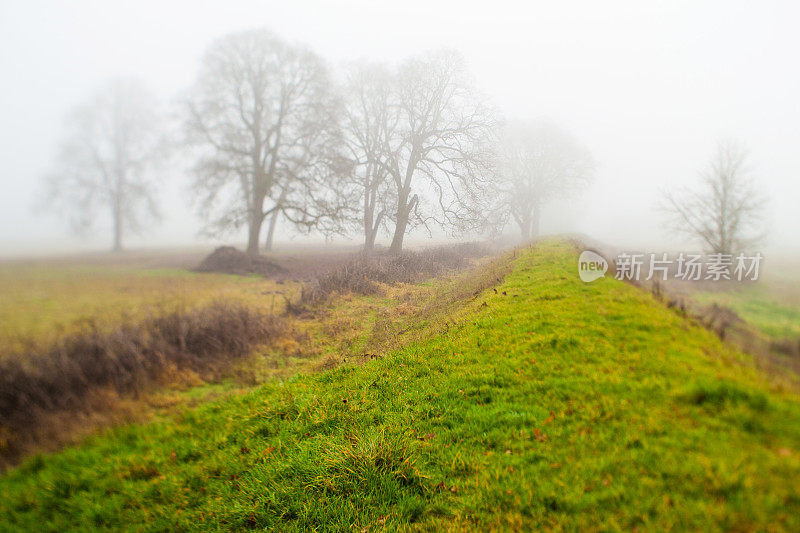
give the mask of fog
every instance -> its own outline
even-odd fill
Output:
[[[41,204],[42,176],[53,168],[64,115],[113,76],[135,76],[147,85],[168,105],[195,80],[203,52],[214,39],[234,31],[266,27],[288,41],[305,43],[334,66],[359,58],[395,62],[426,50],[447,47],[461,51],[480,90],[490,97],[508,119],[546,118],[566,129],[590,149],[596,164],[595,180],[574,199],[547,205],[542,215],[542,233],[580,232],[613,244],[652,251],[693,246],[665,229],[663,216],[656,210],[663,187],[693,183],[720,139],[737,138],[749,146],[752,171],[768,197],[769,234],[762,249],[785,253],[800,252],[800,212],[795,205],[800,195],[800,66],[798,62],[800,6],[797,2],[545,2],[539,3],[469,2],[205,2],[3,1],[0,11],[0,257],[109,248],[109,223],[104,217],[87,235],[75,235],[63,218]],[[203,224],[188,200],[188,169],[173,164],[159,181],[163,221],[128,239],[128,247],[183,246],[217,242],[197,235]],[[275,241],[321,239],[320,235],[301,237],[282,224]],[[423,239],[426,233],[418,230],[409,237]]]

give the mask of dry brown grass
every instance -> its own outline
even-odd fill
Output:
[[[485,246],[475,243],[467,243],[457,245],[436,247],[421,251],[407,251],[398,255],[384,254],[364,255],[360,254],[351,260],[320,275],[309,284],[304,285],[301,297],[301,305],[316,304],[329,300],[333,294],[353,293],[364,295],[373,295],[382,293],[381,284],[413,283],[441,275],[446,272],[462,268],[469,264],[470,260],[488,255],[489,251]]]
[[[434,284],[428,287],[410,286],[401,286],[394,291],[392,295],[397,304],[389,308],[383,308],[378,312],[366,344],[367,351],[380,355],[392,349],[399,349],[411,342],[432,334],[446,333],[461,320],[460,315],[467,311],[471,305],[480,305],[477,300],[483,292],[501,283],[513,268],[513,260],[516,256],[516,249],[497,257],[487,256],[475,261],[470,268],[441,278]]]
[[[0,359],[0,468],[33,451],[52,450],[110,424],[140,420],[164,409],[171,411],[188,401],[176,390],[165,389],[163,385],[203,386],[224,377],[243,387],[299,372],[323,371],[344,363],[364,364],[403,344],[441,320],[451,320],[460,302],[475,298],[481,291],[501,281],[512,265],[507,259],[473,258],[486,254],[482,248],[472,245],[409,253],[398,257],[372,257],[361,270],[335,267],[331,273],[319,276],[327,284],[325,296],[296,304],[286,296],[286,307],[275,308],[262,302],[228,300],[224,303],[194,307],[123,323],[116,328],[98,327],[89,324],[49,345],[36,343]],[[409,282],[439,276],[434,282],[421,285]],[[453,272],[470,264],[474,268]]]
[[[248,354],[255,345],[280,338],[286,328],[285,321],[238,303],[221,302],[191,311],[179,311],[149,319],[137,324],[125,324],[108,333],[94,328],[67,336],[46,349],[13,353],[0,360],[0,455],[13,458],[26,448],[34,433],[42,438],[42,426],[53,427],[53,415],[68,413],[74,418],[108,410],[96,409],[99,397],[102,405],[110,406],[166,381],[174,382],[200,374],[208,376],[220,371],[233,360]],[[121,399],[115,402],[109,399],[109,394]]]

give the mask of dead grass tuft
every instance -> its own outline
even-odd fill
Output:
[[[489,255],[489,250],[479,243],[467,243],[457,245],[436,247],[421,251],[408,251],[398,255],[385,254],[361,255],[319,276],[313,281],[303,287],[300,301],[302,305],[321,303],[330,299],[333,294],[354,293],[364,295],[382,294],[381,284],[412,283],[440,275],[448,271],[464,267],[473,259]]]
[[[91,412],[99,391],[111,391],[118,395],[135,396],[152,385],[175,377],[176,373],[215,373],[232,360],[247,355],[255,345],[280,337],[285,328],[284,320],[252,309],[242,304],[221,302],[194,311],[178,311],[162,316],[153,317],[139,324],[125,324],[110,332],[103,332],[96,328],[69,335],[48,348],[10,354],[0,359],[0,456],[13,456],[19,452],[21,443],[45,420],[53,421],[47,414]]]

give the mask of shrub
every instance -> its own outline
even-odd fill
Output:
[[[310,283],[304,286],[301,295],[301,304],[312,304],[327,300],[334,293],[353,293],[365,295],[379,294],[380,284],[411,283],[439,275],[449,270],[461,268],[467,264],[470,259],[488,255],[489,251],[485,246],[475,243],[466,243],[457,245],[436,247],[421,251],[406,251],[399,255],[383,254],[367,255],[361,254],[349,261],[323,274]]]
[[[40,415],[56,411],[83,409],[92,390],[109,388],[120,393],[138,393],[165,375],[168,369],[176,367],[205,372],[219,370],[224,363],[247,354],[253,346],[280,335],[284,328],[281,319],[255,311],[239,303],[218,303],[193,311],[182,311],[151,318],[139,324],[126,324],[109,333],[103,333],[95,328],[74,334],[47,348],[34,348],[0,358],[0,434],[18,435],[32,429]],[[13,453],[13,442],[6,442],[0,452]]]

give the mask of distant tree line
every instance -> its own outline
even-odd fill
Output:
[[[113,225],[113,248],[116,252],[122,248],[123,234],[126,229],[137,230],[145,223],[145,218],[159,218],[154,190],[153,172],[165,155],[155,97],[139,83],[131,80],[114,80],[87,103],[72,110],[65,120],[65,134],[58,155],[57,166],[46,178],[45,207],[66,211],[75,230],[83,230],[92,224],[98,210],[107,210]]]
[[[317,231],[327,236],[361,234],[366,252],[372,250],[380,233],[391,236],[390,252],[401,253],[405,236],[415,228],[440,228],[450,233],[499,233],[509,224],[515,224],[523,241],[539,234],[542,208],[551,201],[572,195],[593,178],[594,164],[588,149],[564,130],[546,121],[520,122],[506,119],[477,91],[461,55],[444,49],[412,57],[395,66],[357,61],[334,73],[320,56],[304,46],[288,43],[264,29],[228,34],[207,48],[196,80],[179,100],[180,132],[170,134],[163,126],[166,114],[145,87],[131,80],[114,80],[66,118],[64,138],[56,165],[46,179],[48,206],[68,213],[76,229],[88,227],[102,209],[112,218],[115,251],[122,247],[124,235],[141,227],[145,217],[157,218],[156,185],[159,167],[175,152],[192,162],[192,193],[207,235],[220,236],[246,228],[248,254],[271,249],[277,223],[282,219],[301,232]],[[722,147],[704,180],[710,193],[670,193],[666,203],[679,229],[699,238],[713,251],[728,250],[750,243],[743,235],[759,211],[759,201],[741,180],[743,153],[734,146]]]
[[[114,249],[121,249],[124,232],[138,229],[143,216],[157,216],[153,172],[169,153],[178,150],[192,159],[192,190],[207,234],[217,236],[247,228],[249,255],[271,248],[277,221],[285,220],[302,232],[318,231],[326,235],[362,233],[365,251],[373,250],[379,232],[391,236],[390,251],[400,253],[409,230],[438,227],[450,233],[500,231],[511,218],[519,225],[523,239],[536,235],[542,205],[592,178],[592,165],[588,151],[562,131],[545,123],[518,124],[508,127],[491,104],[477,92],[460,54],[445,49],[412,57],[397,66],[363,62],[350,64],[336,77],[320,57],[304,46],[286,43],[265,29],[229,34],[212,43],[203,57],[198,77],[181,100],[182,139],[166,135],[153,97],[138,82],[115,80],[91,101],[68,117],[66,135],[55,171],[48,176],[48,199],[71,214],[76,227],[88,227],[102,208],[110,212],[114,230]]]

